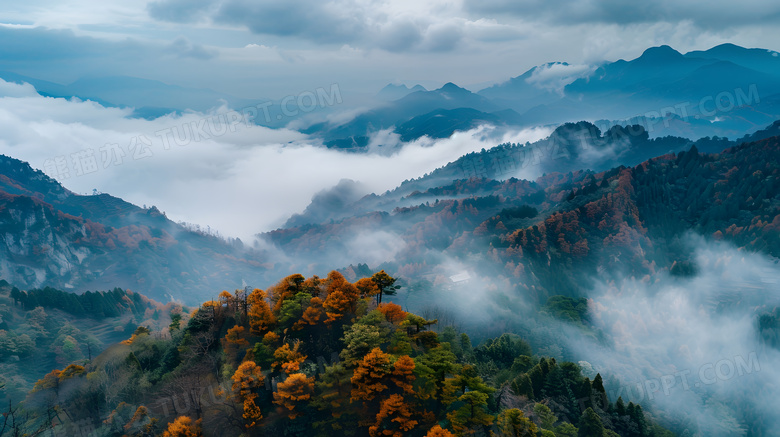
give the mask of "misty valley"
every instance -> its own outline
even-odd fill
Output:
[[[383,4],[365,2],[157,1],[130,6],[111,1],[100,7],[73,1],[73,14],[35,2],[0,13],[0,156],[0,437],[384,436],[661,437],[780,436],[780,56],[772,48],[745,48],[757,35],[774,35],[776,10],[752,16],[757,6],[692,5],[690,10],[662,1],[655,10],[597,2],[519,2]]]

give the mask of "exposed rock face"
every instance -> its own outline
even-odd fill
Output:
[[[528,400],[525,396],[517,396],[507,384],[494,394],[497,403],[502,410],[515,408],[523,410],[530,402]]]

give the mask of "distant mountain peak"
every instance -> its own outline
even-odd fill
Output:
[[[424,87],[419,84],[409,87],[404,84],[389,83],[378,92],[376,96],[377,97],[384,100],[390,101],[399,99],[409,94],[420,91],[427,91]]]
[[[711,50],[714,49],[731,49],[744,50],[745,48],[732,43],[724,43],[713,47]]]
[[[667,45],[660,45],[662,46],[647,48],[639,58],[640,59],[651,60],[656,61],[661,60],[665,60],[683,58],[682,54],[671,47]]]
[[[407,90],[411,89],[404,84],[399,84],[389,83],[379,91],[381,92],[387,90],[399,90],[397,89],[403,90]]]
[[[448,82],[437,91],[452,92],[457,92],[468,91],[463,88],[460,87],[451,82]]]

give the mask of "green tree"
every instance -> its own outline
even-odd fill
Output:
[[[497,424],[500,436],[513,437],[535,437],[539,431],[537,427],[529,418],[525,417],[523,412],[518,409],[514,408],[505,410],[497,417]]]
[[[488,413],[487,402],[488,404],[489,394],[476,391],[469,391],[461,395],[451,404],[452,408],[451,412],[447,414],[447,418],[456,432],[463,433],[474,428],[490,426],[493,420],[493,416]]]
[[[434,395],[435,399],[441,399],[445,386],[445,380],[447,375],[456,373],[460,371],[461,367],[457,362],[457,357],[449,350],[449,345],[445,343],[435,348],[429,350],[423,355],[419,357],[415,360],[417,364],[416,372],[427,380],[433,382],[435,386]]]
[[[171,322],[169,326],[169,329],[172,333],[175,329],[176,330],[180,329],[181,319],[182,321],[182,315],[179,313],[172,313],[171,316]]]
[[[532,355],[532,351],[530,345],[524,340],[518,336],[513,334],[504,334],[497,338],[487,340],[475,350],[475,354],[480,361],[485,361],[492,360],[499,366],[503,368],[510,367],[516,358],[523,355]]]
[[[565,422],[557,427],[556,426],[555,433],[556,437],[576,437],[578,434],[578,430],[575,426],[567,422]]]
[[[371,325],[356,323],[344,334],[344,348],[339,355],[345,361],[347,365],[352,365],[367,355],[372,350],[380,346],[386,339],[378,327]]]
[[[591,408],[587,408],[583,413],[580,419],[578,427],[578,437],[602,437],[604,434],[604,427],[598,414]]]
[[[550,409],[548,406],[540,403],[535,403],[533,411],[539,418],[541,422],[541,426],[543,429],[552,430],[554,429],[554,425],[558,419]]]
[[[376,294],[376,299],[377,304],[381,304],[383,295],[387,295],[390,296],[395,295],[400,287],[395,285],[396,279],[387,274],[384,270],[382,270],[374,274],[371,279],[376,285],[380,292]]]
[[[512,385],[512,389],[516,395],[521,396],[526,396],[530,400],[534,399],[535,395],[530,377],[529,375],[524,373],[519,376],[513,381]]]

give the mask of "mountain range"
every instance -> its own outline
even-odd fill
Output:
[[[353,149],[365,146],[373,133],[383,129],[393,129],[405,142],[427,135],[433,138],[449,137],[455,130],[468,130],[483,124],[520,128],[586,120],[609,126],[614,123],[641,124],[655,137],[670,135],[694,137],[715,136],[740,137],[771,123],[780,116],[780,60],[776,52],[760,49],[748,49],[725,43],[706,51],[695,51],[683,54],[667,46],[649,48],[639,57],[630,61],[620,60],[585,68],[561,62],[544,64],[502,83],[474,92],[449,83],[436,90],[413,92],[382,106],[366,111],[347,123],[332,126],[325,124],[312,126],[308,132],[322,136],[328,146]]]
[[[319,301],[331,319],[339,317],[332,296],[323,303],[295,286],[343,297],[344,280],[365,286],[367,278],[391,272],[397,285],[387,297],[393,311],[417,311],[421,328],[405,327],[397,332],[416,332],[415,345],[455,337],[458,330],[470,331],[483,352],[474,371],[505,390],[494,400],[507,399],[524,406],[521,395],[546,401],[570,422],[579,414],[550,402],[568,402],[564,392],[536,382],[531,395],[523,373],[533,368],[513,359],[490,354],[491,346],[516,340],[490,338],[508,331],[520,334],[539,355],[563,360],[590,354],[601,371],[616,372],[598,389],[612,397],[634,378],[649,378],[670,360],[685,360],[695,338],[682,339],[682,353],[672,347],[657,359],[615,365],[598,354],[621,350],[625,323],[611,325],[599,317],[618,317],[621,309],[601,306],[610,299],[629,298],[641,284],[670,283],[685,290],[697,283],[699,272],[734,263],[740,267],[752,253],[776,262],[780,253],[780,143],[777,123],[735,142],[722,138],[651,138],[641,126],[616,126],[605,132],[587,121],[561,125],[552,136],[533,145],[506,144],[461,157],[449,165],[381,195],[359,196],[360,184],[347,181],[319,195],[303,213],[291,218],[285,227],[259,236],[262,250],[192,231],[167,219],[157,208],[140,208],[108,195],[77,196],[22,161],[3,156],[0,162],[0,240],[2,313],[14,332],[5,334],[3,359],[40,354],[44,363],[80,360],[93,375],[121,375],[107,387],[146,387],[153,390],[110,395],[152,402],[176,384],[199,384],[186,378],[212,378],[217,371],[232,373],[234,368],[216,367],[222,356],[238,359],[231,343],[267,368],[273,361],[281,334],[306,338],[307,353],[326,353],[353,343],[334,328],[361,330],[366,322],[334,325],[313,319]],[[696,302],[698,314],[734,327],[738,321],[752,320],[747,345],[766,354],[775,354],[780,318],[767,288],[774,268],[760,264],[762,277],[721,275],[702,297],[695,288],[677,300]],[[753,435],[766,435],[773,416],[764,409],[774,393],[759,371],[727,400],[712,390],[705,411],[718,417],[701,423],[688,408],[651,407],[647,421],[657,422],[679,434],[697,428],[708,435],[732,435],[750,428]],[[273,314],[260,317],[253,308],[247,321],[270,316],[280,331],[249,348],[235,326],[222,337],[227,325],[244,319],[242,301],[248,294],[241,279],[270,291]],[[42,377],[27,396],[26,408],[41,422],[48,411],[40,398],[58,386],[50,381],[92,381],[81,377],[77,366]],[[108,290],[109,284],[184,303],[213,298],[182,319],[183,307],[174,301],[165,306],[125,290],[84,294],[85,289]],[[143,325],[121,344],[111,346],[95,359],[86,360],[83,348],[99,350],[138,321],[161,332],[156,340]],[[14,382],[14,393],[23,393],[36,372],[11,363],[2,364]],[[529,181],[508,175],[523,168],[538,167],[543,174]],[[36,346],[50,344],[37,333],[60,329],[49,354]],[[702,247],[715,244],[722,252],[716,261],[701,255]],[[434,336],[421,327],[435,319],[444,330]],[[316,276],[291,275],[274,285],[271,278],[292,271],[305,271]],[[594,295],[601,280],[618,295]],[[579,377],[592,364],[582,360],[574,368]],[[54,284],[82,297],[51,289],[30,289]],[[336,265],[341,269],[322,278],[315,275]],[[75,315],[99,318],[86,324]],[[262,296],[251,305],[270,306]],[[58,329],[49,313],[66,326]],[[657,314],[642,314],[645,324]],[[584,161],[591,169],[576,169]],[[619,431],[623,425],[605,422]]]
[[[177,301],[191,304],[212,296],[220,288],[232,284],[232,288],[265,284],[275,276],[293,271],[314,273],[334,264],[344,266],[371,263],[397,272],[410,263],[423,262],[428,252],[445,248],[454,241],[461,241],[483,222],[500,211],[528,205],[540,212],[519,222],[529,224],[566,206],[558,202],[585,180],[593,181],[606,171],[627,166],[635,166],[654,157],[682,153],[694,146],[703,153],[718,153],[727,148],[777,135],[778,123],[734,142],[723,138],[705,138],[695,141],[680,137],[650,138],[642,126],[614,127],[604,132],[589,122],[561,125],[550,137],[531,144],[502,144],[492,149],[466,155],[422,177],[406,181],[388,193],[367,195],[359,183],[346,181],[316,196],[306,210],[290,218],[282,229],[260,235],[260,243],[244,243],[236,239],[224,239],[171,221],[157,207],[139,207],[107,194],[77,195],[28,164],[3,155],[0,159],[0,193],[4,201],[0,214],[3,238],[0,245],[0,276],[22,288],[49,286],[79,292],[120,287],[140,292],[160,302]],[[475,216],[436,233],[440,236],[427,244],[415,241],[410,232],[445,211],[456,212],[461,202],[473,202]],[[381,242],[377,248],[368,250],[364,244],[374,238]]]
[[[259,105],[268,109],[268,117],[255,118],[253,122],[275,128],[283,127],[293,121],[307,133],[322,140],[325,146],[364,152],[372,136],[382,130],[392,130],[405,142],[422,137],[441,138],[485,124],[504,129],[560,124],[585,120],[609,127],[615,123],[644,125],[652,137],[672,135],[694,138],[717,135],[735,139],[764,127],[780,117],[780,58],[777,53],[763,49],[750,49],[730,44],[723,44],[707,50],[681,53],[668,46],[652,47],[635,59],[587,65],[571,65],[565,62],[553,62],[534,67],[515,77],[474,92],[450,82],[438,89],[428,90],[419,85],[412,86],[389,84],[366,102],[360,101],[358,115],[336,122],[325,118],[341,110],[354,111],[348,104],[316,105],[312,108],[300,108],[298,99],[284,100],[238,97],[212,90],[182,87],[151,80],[124,76],[83,78],[66,85],[49,82],[11,72],[0,72],[0,78],[9,81],[30,83],[44,96],[88,99],[110,106],[134,108],[133,116],[151,118],[190,110],[205,111],[224,106],[238,110]]]

